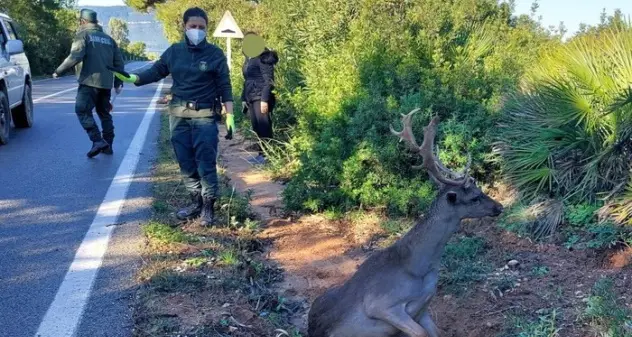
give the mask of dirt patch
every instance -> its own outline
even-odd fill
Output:
[[[471,283],[458,294],[442,285],[430,309],[444,337],[474,337],[517,336],[515,328],[519,319],[536,323],[542,317],[555,313],[555,325],[559,330],[556,336],[571,337],[596,335],[592,327],[579,320],[595,283],[604,275],[614,280],[615,291],[624,304],[632,309],[632,272],[629,266],[632,260],[632,249],[628,248],[615,252],[573,251],[558,245],[537,243],[501,229],[493,221],[473,221],[465,223],[457,235],[482,239],[485,243],[485,252],[482,261],[492,269],[483,280]],[[311,302],[328,288],[342,283],[353,274],[375,246],[381,246],[374,239],[384,234],[379,225],[381,219],[361,219],[356,226],[347,222],[333,221],[321,216],[308,216],[297,219],[280,217],[282,185],[271,181],[270,176],[248,163],[247,159],[257,155],[249,150],[249,143],[237,138],[230,142],[222,142],[222,157],[226,172],[240,191],[251,191],[253,208],[259,213],[267,226],[257,237],[271,244],[264,254],[284,271],[284,280],[277,284],[277,289],[284,298],[303,303],[302,308],[295,312],[292,324],[305,332],[307,311]],[[494,192],[509,200],[515,198],[501,187]],[[510,267],[509,260],[515,261]]]

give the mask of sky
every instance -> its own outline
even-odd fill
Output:
[[[539,8],[536,15],[542,17],[542,24],[546,27],[552,25],[557,27],[562,20],[567,29],[569,34],[573,34],[578,30],[580,23],[584,23],[594,25],[599,23],[601,11],[605,8],[607,14],[612,15],[616,9],[620,9],[625,16],[632,16],[632,0],[538,0]],[[516,5],[515,14],[529,14],[533,0],[516,0]]]
[[[120,6],[125,5],[123,0],[79,0],[78,3],[79,6]]]
[[[605,8],[608,14],[612,14],[616,8],[621,9],[626,16],[628,15],[632,16],[632,0],[538,0],[539,6],[538,15],[542,17],[542,22],[545,27],[552,25],[557,27],[562,20],[571,35],[579,28],[580,23],[595,24],[599,22],[601,11]],[[105,6],[124,5],[123,0],[79,0],[79,5],[100,5]],[[533,0],[516,0],[516,14],[529,14]]]

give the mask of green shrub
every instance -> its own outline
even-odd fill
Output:
[[[589,225],[594,223],[596,219],[596,213],[599,208],[590,204],[582,203],[583,204],[571,205],[566,206],[565,219],[568,224],[575,227],[585,227]]]
[[[528,74],[524,91],[516,94],[508,101],[503,110],[505,114],[496,151],[502,156],[504,169],[509,179],[528,196],[537,197],[541,195],[563,199],[595,202],[600,194],[612,191],[618,184],[629,180],[632,127],[632,91],[629,86],[629,74],[632,70],[632,30],[628,24],[623,27],[606,30],[597,35],[585,35],[549,52],[545,58]]]
[[[296,147],[300,163],[285,192],[285,201],[291,210],[320,211],[331,207],[349,209],[360,206],[386,208],[391,215],[415,215],[428,206],[434,195],[425,173],[413,170],[411,166],[420,162],[420,158],[409,151],[389,132],[389,125],[398,123],[399,115],[418,107],[425,111],[414,120],[414,129],[418,138],[422,138],[422,128],[433,114],[438,114],[442,120],[438,142],[441,146],[440,158],[451,168],[458,169],[465,165],[468,152],[472,153],[474,176],[484,179],[492,175],[495,167],[486,162],[490,149],[492,127],[497,116],[494,112],[503,93],[515,85],[525,65],[535,58],[538,44],[544,39],[527,18],[511,18],[509,8],[494,1],[456,1],[446,4],[442,1],[407,2],[392,6],[386,0],[305,3],[303,9],[292,9],[288,15],[295,17],[293,32],[277,32],[281,37],[302,36],[298,47],[295,39],[280,39],[280,44],[291,48],[282,56],[301,61],[293,73],[281,75],[287,83],[299,86],[281,88],[292,105],[296,120],[290,136]],[[297,68],[303,81],[290,81],[285,75],[295,77]],[[401,17],[401,25],[392,25],[392,17]]]

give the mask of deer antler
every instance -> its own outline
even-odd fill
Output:
[[[418,152],[423,159],[422,167],[426,168],[430,176],[439,182],[447,185],[460,186],[467,184],[470,180],[469,175],[469,170],[471,163],[471,155],[468,154],[468,162],[462,174],[460,175],[445,167],[438,157],[433,152],[434,145],[439,119],[436,115],[424,129],[424,137],[421,146],[417,144],[412,131],[412,116],[421,109],[414,109],[407,115],[402,114],[403,131],[399,132],[395,131],[391,125],[390,132],[399,137],[401,142],[403,139],[413,150]],[[459,177],[456,179],[451,179],[444,176],[444,174],[454,177]]]

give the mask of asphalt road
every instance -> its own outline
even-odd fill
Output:
[[[154,159],[159,126],[158,114],[146,113],[159,84],[138,88],[128,85],[116,100],[113,115],[116,135],[113,156],[100,155],[90,160],[85,155],[92,145],[73,111],[77,84],[73,76],[60,79],[35,82],[33,88],[35,105],[34,127],[27,129],[14,129],[8,145],[0,147],[0,337],[32,337],[39,333],[43,336],[66,337],[55,331],[74,331],[74,337],[129,336],[132,326],[130,306],[134,288],[133,273],[138,264],[139,222],[148,217],[150,205],[150,167]],[[78,248],[90,238],[89,232],[103,216],[96,214],[110,211],[103,206],[104,198],[111,203],[118,194],[122,203],[116,225],[112,226],[111,236],[103,260],[95,258],[80,271],[87,275],[67,280],[72,265],[80,267]],[[129,181],[129,189],[113,188],[115,178]],[[134,138],[145,116],[148,133],[139,132],[140,142]],[[130,175],[121,178],[119,167],[130,166]],[[128,71],[149,64],[133,63],[127,66]],[[79,312],[77,319],[73,319],[73,312]],[[96,275],[92,278],[87,276],[91,271]],[[60,330],[50,329],[55,324]]]

